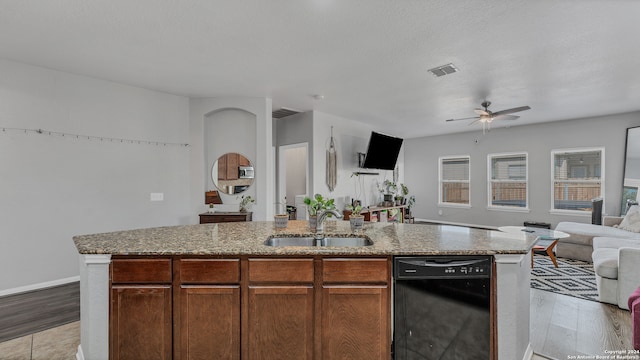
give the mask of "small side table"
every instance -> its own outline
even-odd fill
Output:
[[[554,251],[559,239],[569,237],[569,234],[563,232],[542,228],[514,226],[504,226],[498,228],[499,231],[511,233],[524,234],[535,236],[537,236],[537,240],[536,245],[533,246],[531,253],[531,267],[533,268],[534,265],[533,258],[535,251],[544,251],[550,258],[556,268],[558,268],[558,266]]]
[[[214,223],[231,222],[243,222],[252,221],[252,212],[215,212],[213,213],[205,213],[199,214],[200,224]]]
[[[544,251],[549,257],[553,263],[556,268],[558,268],[558,266],[554,251],[555,247],[558,243],[558,239],[539,239],[537,243],[533,247],[531,253],[531,267],[534,268],[534,251]]]

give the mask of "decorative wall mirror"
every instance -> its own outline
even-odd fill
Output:
[[[626,214],[628,203],[634,203],[638,201],[638,190],[640,186],[640,127],[633,127],[627,129],[626,145],[625,150],[625,163],[623,175],[623,185],[621,209],[621,213],[622,215]]]
[[[243,155],[236,153],[226,153],[218,158],[212,167],[212,179],[214,184],[221,192],[229,195],[242,193],[248,189],[253,184],[255,174],[253,164]]]

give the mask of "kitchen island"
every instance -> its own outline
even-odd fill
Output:
[[[78,351],[78,359],[98,359],[117,358],[117,345],[135,338],[122,332],[129,326],[135,327],[148,320],[143,311],[163,325],[148,337],[161,338],[159,354],[173,354],[173,358],[189,358],[189,344],[197,343],[199,334],[218,331],[210,327],[211,321],[197,324],[196,320],[216,312],[216,321],[227,324],[224,340],[216,337],[215,348],[232,358],[259,358],[266,345],[274,343],[265,324],[273,323],[279,309],[269,307],[280,304],[298,328],[270,330],[295,336],[300,354],[297,358],[330,358],[334,351],[344,351],[346,344],[339,344],[341,338],[354,340],[347,348],[388,354],[391,335],[390,307],[391,257],[403,255],[492,255],[495,263],[495,354],[497,359],[528,359],[532,353],[529,343],[529,264],[527,256],[535,242],[535,237],[460,227],[416,224],[368,223],[360,234],[373,242],[371,246],[351,247],[273,247],[263,244],[268,238],[310,235],[306,221],[291,221],[286,229],[275,229],[273,222],[226,223],[165,227],[76,236],[74,241],[80,254],[81,284],[81,344]],[[324,236],[350,234],[349,222],[344,221],[326,221]],[[368,328],[362,339],[347,327],[366,324]],[[146,342],[137,336],[139,343],[126,345],[144,349]],[[345,316],[344,309],[364,312],[355,316]],[[350,302],[357,298],[367,306],[353,307]],[[362,318],[376,320],[363,324],[356,324]],[[121,338],[110,345],[109,335]],[[272,353],[282,350],[274,346]]]

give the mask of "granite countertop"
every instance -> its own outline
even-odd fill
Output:
[[[264,241],[271,236],[280,236],[313,235],[308,228],[308,222],[301,220],[290,221],[286,229],[275,229],[273,221],[239,222],[161,227],[76,236],[72,237],[80,254],[145,255],[264,255],[287,256],[312,255],[342,255],[369,256],[392,255],[482,255],[507,254],[526,254],[534,245],[536,237],[525,233],[514,234],[455,226],[418,224],[376,223],[366,223],[360,234],[370,238],[375,243],[371,246],[357,247],[272,247],[264,245]],[[349,221],[325,221],[324,228],[324,235],[343,235],[351,233]]]

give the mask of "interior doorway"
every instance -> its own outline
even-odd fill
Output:
[[[288,206],[294,206],[297,208],[301,206],[302,198],[308,194],[309,188],[308,144],[308,142],[302,143],[279,146],[278,171],[278,198],[277,202],[285,201]],[[298,210],[298,214],[303,214],[307,211],[303,211]],[[298,219],[302,218],[298,215]]]

